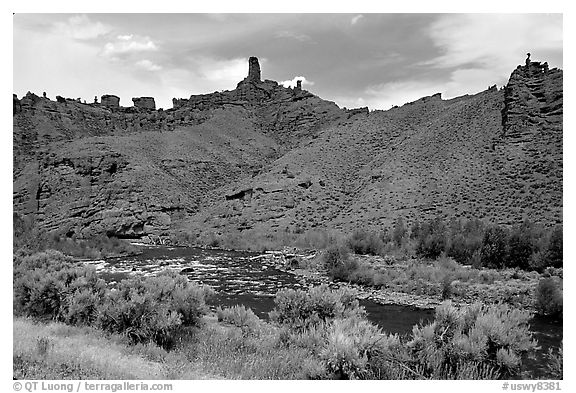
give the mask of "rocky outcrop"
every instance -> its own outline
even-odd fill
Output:
[[[370,111],[366,108],[345,110],[297,86],[292,90],[262,77],[257,59],[250,60],[248,76],[233,90],[173,99],[173,109],[156,110],[140,101],[133,107],[119,107],[119,101],[103,96],[101,102],[87,104],[61,97],[56,102],[29,93],[21,99],[14,97],[13,123],[14,167],[13,211],[33,218],[41,229],[88,237],[103,233],[132,238],[165,237],[179,230],[191,237],[249,231],[270,234],[322,229],[349,232],[359,227],[381,230],[402,216],[406,223],[436,217],[482,218],[504,224],[513,224],[528,218],[549,226],[562,221],[562,73],[534,62],[515,70],[504,92],[494,87],[477,94],[443,101],[439,93],[388,111]]]
[[[514,205],[510,207],[511,215],[529,217],[536,216],[542,222],[550,224],[561,224],[563,207],[562,197],[563,193],[563,72],[559,69],[549,69],[548,63],[533,62],[528,58],[525,66],[519,66],[512,72],[509,82],[505,87],[502,114],[502,130],[494,142],[495,160],[501,175],[496,181],[506,187],[508,200],[515,200]],[[507,179],[506,184],[502,184],[501,178]],[[534,209],[539,213],[533,214]]]
[[[16,94],[13,94],[13,116],[21,111],[21,104]]]
[[[249,73],[248,71],[247,81],[257,83],[261,82],[261,71],[258,59],[255,57],[250,57],[249,60]]]
[[[277,156],[278,146],[274,140],[261,134],[252,120],[253,113],[233,96],[230,102],[220,101],[220,94],[207,95],[192,99],[197,105],[186,104],[176,110],[156,111],[152,99],[135,99],[135,107],[120,107],[118,97],[103,96],[100,103],[85,104],[75,100],[63,99],[56,102],[29,93],[20,100],[14,99],[14,179],[13,206],[16,213],[33,218],[40,229],[84,238],[103,233],[125,238],[143,238],[169,235],[175,224],[198,209],[200,201],[216,188],[240,178],[252,175],[255,170]]]
[[[156,108],[155,101],[153,97],[136,97],[132,99],[135,107],[138,108],[148,110],[155,110]]]
[[[453,218],[478,218],[504,225],[515,225],[526,219],[548,226],[562,223],[562,130],[561,113],[562,85],[556,71],[540,72],[533,63],[529,73],[520,67],[517,74],[513,74],[505,91],[493,87],[477,94],[443,100],[439,93],[388,111],[368,111],[366,107],[345,111],[345,118],[333,123],[285,154],[264,171],[249,179],[244,179],[220,190],[220,197],[189,220],[187,227],[191,233],[229,233],[233,236],[249,231],[246,236],[298,234],[317,230],[351,232],[356,229],[382,230],[391,227],[399,216],[409,225],[414,222],[440,217],[446,220]],[[523,132],[524,139],[520,144],[514,134],[503,132],[503,123],[508,132]],[[293,116],[298,110],[291,110],[287,116]],[[527,119],[539,119],[533,124]]]
[[[297,84],[295,88],[295,91],[298,92],[302,91],[302,80],[297,80]]]
[[[563,102],[563,71],[555,68],[550,70],[547,63],[531,62],[529,59],[526,66],[520,66],[511,74],[510,79],[504,90],[504,106],[502,113],[503,136],[509,143],[520,143],[532,139],[534,133],[554,133],[562,130]]]
[[[240,106],[255,113],[257,122],[264,133],[276,139],[281,143],[291,147],[300,142],[302,138],[310,137],[322,127],[330,123],[337,122],[347,117],[346,112],[340,109],[335,103],[321,99],[300,87],[295,89],[286,88],[271,80],[261,80],[261,69],[257,58],[251,57],[249,61],[249,70],[248,75],[244,80],[240,81],[234,90],[201,95],[194,95],[187,99],[173,99],[173,109],[181,110],[187,108],[195,113],[233,106]]]
[[[103,107],[112,108],[118,108],[120,107],[119,103],[121,99],[117,96],[113,95],[103,95],[101,98],[101,104]]]

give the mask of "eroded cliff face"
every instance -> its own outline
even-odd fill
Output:
[[[219,189],[212,200],[186,222],[182,229],[200,237],[210,233],[226,235],[250,231],[260,234],[300,233],[310,229],[340,230],[348,234],[355,229],[380,229],[391,226],[398,216],[409,222],[434,218],[479,218],[505,225],[513,225],[528,219],[546,225],[562,224],[562,70],[550,70],[538,63],[531,63],[513,72],[504,91],[493,86],[482,93],[443,101],[438,94],[386,111],[349,111],[350,119],[327,126],[306,143],[290,151],[257,176]]]
[[[286,89],[275,82],[261,80],[258,60],[251,60],[249,75],[235,90],[190,97],[186,100],[174,100],[174,109],[157,111],[152,97],[134,98],[135,107],[120,107],[116,96],[104,95],[100,101],[88,104],[60,97],[56,102],[30,93],[19,100],[15,95],[13,112],[14,170],[13,206],[16,213],[32,218],[40,229],[83,237],[105,234],[129,238],[169,235],[175,223],[197,212],[203,201],[215,189],[243,178],[249,178],[301,140],[303,135],[312,135],[324,125],[347,115],[335,105],[301,90]],[[284,111],[290,115],[280,116]]]
[[[101,103],[86,104],[59,97],[57,102],[31,94],[14,99],[14,212],[33,218],[41,229],[85,238],[104,233],[130,239],[184,232],[193,236],[237,234],[247,230],[273,235],[280,232],[297,233],[318,228],[348,232],[358,228],[379,230],[401,216],[408,222],[433,218],[480,218],[507,225],[527,219],[547,225],[562,223],[562,71],[533,62],[517,67],[503,91],[494,86],[481,93],[443,101],[439,93],[390,110],[369,112],[367,108],[344,110],[300,88],[288,89],[273,81],[263,80],[257,59],[251,59],[248,75],[234,90],[174,99],[172,110],[155,110],[148,96],[135,100],[136,107],[122,108],[113,96],[102,97]]]
[[[528,62],[525,66],[520,66],[514,70],[504,91],[504,106],[502,112],[502,134],[495,140],[496,162],[500,175],[494,182],[507,190],[504,197],[515,202],[511,209],[515,216],[529,214],[535,220],[547,223],[562,223],[563,165],[563,72],[559,69],[549,69],[547,63]]]

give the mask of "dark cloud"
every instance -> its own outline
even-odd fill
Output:
[[[341,105],[389,106],[390,102],[400,104],[418,94],[432,94],[438,91],[448,94],[474,93],[478,89],[494,83],[503,83],[528,48],[539,58],[548,60],[552,67],[562,65],[562,15],[440,14],[99,14],[79,15],[57,14],[30,14],[14,17],[14,36],[19,47],[14,51],[14,64],[25,64],[35,56],[34,61],[52,64],[52,74],[43,75],[46,81],[30,73],[31,67],[15,68],[14,89],[26,92],[48,81],[70,88],[84,85],[86,90],[114,81],[113,86],[129,95],[129,89],[150,90],[165,107],[170,105],[170,94],[186,95],[233,88],[247,70],[246,60],[250,55],[261,58],[263,78],[284,82],[301,76],[309,82],[308,89],[326,99],[334,100]],[[99,70],[88,82],[64,70],[72,63]]]

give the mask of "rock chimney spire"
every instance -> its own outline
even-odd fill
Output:
[[[247,76],[248,81],[259,82],[261,81],[261,71],[258,59],[257,57],[250,57],[249,60],[249,67],[248,78]]]

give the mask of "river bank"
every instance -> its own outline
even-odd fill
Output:
[[[306,279],[328,284],[334,287],[345,286],[356,290],[360,299],[368,299],[377,303],[387,305],[400,305],[425,309],[433,309],[445,300],[451,300],[454,305],[465,306],[478,302],[492,304],[501,302],[530,311],[535,311],[535,292],[540,279],[549,275],[515,269],[478,269],[444,261],[426,261],[414,258],[400,260],[390,257],[359,255],[351,256],[364,271],[379,275],[383,279],[375,285],[365,285],[349,281],[335,280],[330,277],[322,262],[320,253],[316,251],[306,252],[295,249],[268,252],[253,258],[274,266],[279,270]],[[557,269],[556,274],[562,277],[562,269]]]
[[[307,291],[323,283],[332,288],[347,286],[355,289],[356,296],[360,298],[360,305],[365,308],[367,320],[376,325],[386,333],[409,337],[414,326],[432,321],[436,313],[432,308],[441,301],[440,287],[437,282],[426,285],[418,284],[413,292],[397,290],[391,287],[373,287],[342,282],[333,282],[323,267],[323,262],[318,253],[287,250],[259,254],[246,252],[180,247],[155,246],[143,248],[143,253],[139,256],[93,261],[85,264],[93,267],[99,277],[112,287],[119,284],[122,279],[140,277],[144,279],[153,278],[163,271],[169,269],[187,277],[190,282],[210,286],[215,292],[206,304],[214,311],[221,307],[243,306],[251,309],[265,324],[270,321],[269,313],[277,306],[275,297],[278,291],[290,289]],[[530,321],[531,330],[542,348],[537,351],[535,364],[526,363],[534,376],[544,371],[539,370],[548,362],[545,357],[548,349],[557,350],[562,340],[562,327],[557,322],[538,321],[534,318]],[[362,265],[374,269],[380,264],[387,266],[392,275],[398,275],[391,283],[397,286],[406,285],[406,278],[397,274],[402,271],[412,271],[421,275],[415,282],[423,280],[423,274],[438,271],[449,270],[450,266],[438,266],[408,261],[397,261],[386,258],[358,257]],[[214,347],[205,349],[207,356],[224,343],[217,334]],[[455,274],[465,277],[457,268]],[[476,273],[466,272],[473,279]],[[505,276],[493,276],[503,281]],[[413,268],[412,262],[421,270]],[[427,292],[417,294],[416,290]],[[543,322],[539,325],[532,325],[537,322]],[[210,329],[204,333],[212,334]],[[431,275],[435,279],[442,278]]]

